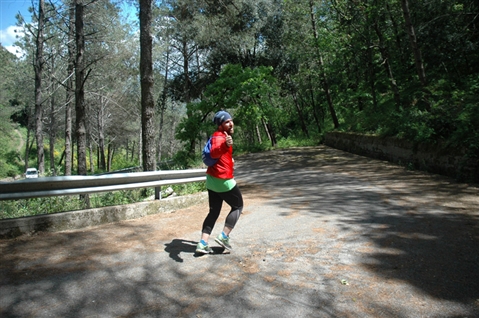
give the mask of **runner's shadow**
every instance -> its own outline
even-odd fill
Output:
[[[196,246],[198,242],[186,240],[178,239],[174,239],[169,243],[165,244],[165,251],[169,253],[170,258],[171,258],[177,262],[183,262],[183,258],[179,255],[182,253],[191,253],[195,257],[200,257],[204,254],[199,254],[195,252]],[[221,254],[230,254],[230,252],[222,247],[216,246],[211,246],[212,253],[206,255]]]
[[[180,239],[173,239],[170,243],[166,243],[165,246],[165,251],[169,253],[170,258],[171,258],[177,262],[183,262],[183,260],[180,254],[182,253],[195,254],[196,246],[198,242]]]

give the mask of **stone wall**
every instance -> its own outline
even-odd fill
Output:
[[[126,205],[114,206],[100,208],[41,215],[35,216],[0,220],[0,239],[14,238],[26,234],[30,234],[38,232],[52,232],[77,229],[125,220],[135,219],[149,215],[160,213],[166,213],[185,208],[200,203],[207,202],[207,192],[203,192],[185,196],[171,197],[166,199],[134,203]]]
[[[385,160],[416,169],[444,175],[455,178],[460,181],[475,182],[479,182],[479,159],[467,158],[464,151],[440,145],[431,145],[411,142],[392,137],[382,137],[352,133],[338,132],[330,132],[325,134],[325,139],[324,143],[328,146],[356,154],[382,160]]]

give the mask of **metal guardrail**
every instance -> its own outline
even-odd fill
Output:
[[[143,171],[142,166],[137,166],[135,167],[131,167],[118,170],[110,171],[111,172],[106,172],[96,175],[108,175],[122,173],[128,173],[139,172]],[[157,170],[162,170],[160,169],[159,169]]]
[[[56,196],[85,194],[142,188],[155,188],[155,199],[161,199],[160,192],[161,186],[165,185],[180,184],[192,182],[197,182],[206,180],[206,169],[192,169],[189,170],[153,171],[149,172],[123,173],[110,175],[88,176],[73,176],[51,177],[45,177],[34,179],[27,179],[11,182],[0,182],[0,200],[9,200]]]

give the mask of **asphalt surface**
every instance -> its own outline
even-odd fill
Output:
[[[0,317],[479,317],[479,190],[476,186],[459,183],[445,177],[412,171],[384,162],[354,155],[324,146],[273,151],[236,157],[236,176],[245,199],[245,210],[231,236],[233,251],[227,254],[216,246],[214,255],[197,256],[194,252],[207,206],[201,204],[169,214],[162,214],[80,230],[38,234],[10,240],[0,240]],[[212,234],[217,235],[228,209],[224,207],[221,220]]]

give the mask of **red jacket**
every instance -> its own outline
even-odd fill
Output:
[[[219,158],[217,162],[212,166],[208,167],[206,173],[214,177],[222,179],[234,179],[234,166],[232,154],[233,152],[233,147],[228,147],[226,144],[226,136],[227,136],[225,132],[216,131],[212,136],[211,148],[210,153],[212,158]]]

